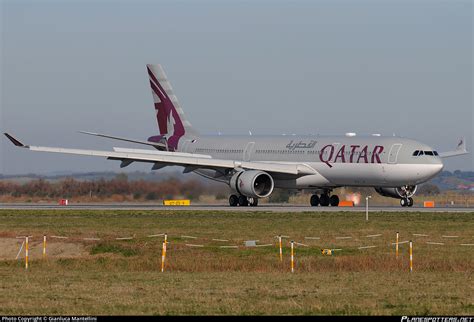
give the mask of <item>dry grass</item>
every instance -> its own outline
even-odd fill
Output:
[[[14,261],[18,248],[14,247],[4,254],[6,247],[0,247],[0,291],[0,314],[302,314],[472,315],[474,310],[472,274],[474,265],[474,246],[460,246],[461,243],[474,243],[473,213],[372,213],[370,222],[366,224],[364,213],[276,213],[254,212],[250,213],[173,211],[87,211],[65,210],[35,211],[0,210],[0,240],[15,243],[14,236],[33,234],[31,252],[39,254],[41,249],[39,238],[44,234],[70,236],[68,240],[48,239],[48,259],[33,256],[28,272],[24,270],[22,261]],[[221,249],[220,245],[243,245],[243,240],[258,239],[260,244],[275,243],[274,235],[286,235],[311,247],[296,246],[296,273],[290,274],[288,239],[285,243],[283,264],[279,260],[277,247]],[[409,274],[407,244],[400,245],[400,257],[396,259],[393,247],[388,246],[394,239],[396,230],[400,232],[401,240],[414,239],[414,272]],[[162,238],[147,238],[148,234],[168,232],[169,241],[165,274],[160,272]],[[330,257],[320,255],[319,248],[342,248]],[[101,237],[101,242],[83,241],[83,237]],[[71,251],[76,244],[78,254],[60,253],[61,249]],[[204,248],[189,248],[185,243],[202,244]],[[114,240],[125,236],[136,236],[133,240]],[[428,245],[426,241],[444,242],[444,245]],[[182,235],[195,236],[199,239],[184,239]],[[369,249],[357,249],[367,245],[377,246]],[[307,236],[320,237],[310,241]],[[211,239],[230,239],[226,242]],[[375,233],[382,236],[366,237]],[[459,238],[442,238],[447,235]],[[421,233],[429,236],[414,236]]]

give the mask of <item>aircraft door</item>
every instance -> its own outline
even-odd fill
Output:
[[[393,164],[397,163],[398,154],[401,148],[402,144],[400,144],[396,143],[398,144],[393,144],[389,152],[388,161],[388,163]]]
[[[243,153],[243,161],[250,161],[251,157],[251,153],[253,152],[253,147],[254,149],[255,142],[248,142],[248,143]]]

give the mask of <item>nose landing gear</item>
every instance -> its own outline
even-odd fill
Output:
[[[403,207],[412,207],[414,202],[413,199],[414,198],[409,197],[408,198],[404,198],[400,199],[400,205]]]

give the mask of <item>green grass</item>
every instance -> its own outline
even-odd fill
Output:
[[[461,243],[474,243],[474,213],[371,213],[369,222],[365,222],[365,213],[341,212],[274,213],[270,212],[164,211],[98,211],[66,210],[0,210],[0,240],[28,234],[38,238],[42,234],[68,236],[67,243],[80,244],[85,251],[80,257],[63,258],[50,254],[46,260],[31,259],[29,271],[25,271],[23,261],[8,259],[0,260],[0,314],[20,315],[131,314],[258,314],[303,314],[452,315],[474,315],[473,284],[474,246],[460,246]],[[284,262],[280,263],[277,247],[226,249],[218,248],[219,245],[243,245],[244,240],[259,239],[258,244],[275,243],[274,235],[285,235],[310,247],[297,246],[295,250],[295,274],[290,273],[288,238],[284,244]],[[408,272],[408,244],[401,244],[399,258],[395,259],[395,249],[388,245],[394,241],[397,230],[401,240],[414,240],[414,272]],[[162,237],[148,239],[147,235],[167,232],[169,242],[165,273],[160,272]],[[320,248],[342,248],[332,256],[321,256]],[[49,239],[48,246],[67,247],[66,241]],[[189,248],[184,243],[203,244],[204,248]],[[99,237],[101,241],[83,241],[84,237]],[[426,241],[442,242],[446,245],[428,245]],[[134,240],[118,240],[114,238],[134,236]],[[182,239],[182,235],[195,236],[199,239]],[[307,240],[307,236],[320,237],[320,240]],[[455,235],[459,238],[442,238],[443,235]],[[367,238],[370,234],[383,234],[379,237]],[[377,246],[370,249],[357,249],[369,245]],[[229,242],[211,241],[217,239],[229,239]],[[414,233],[430,235],[418,238]],[[347,236],[352,239],[336,239]],[[31,247],[41,247],[39,243]]]

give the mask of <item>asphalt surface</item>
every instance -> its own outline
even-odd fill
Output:
[[[335,212],[339,211],[358,212],[366,212],[365,205],[354,207],[314,207],[302,205],[291,205],[267,204],[256,207],[231,207],[227,205],[203,205],[181,206],[164,206],[159,204],[117,203],[85,204],[70,204],[66,206],[62,206],[55,204],[7,203],[0,203],[0,209],[31,209],[35,210],[56,209],[70,209],[93,210],[175,210],[179,209],[185,211],[255,211],[278,212],[312,212],[316,211],[323,212]],[[474,207],[467,208],[465,207],[437,207],[433,208],[390,206],[371,206],[368,211],[399,212],[474,212]]]

